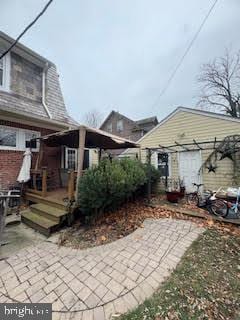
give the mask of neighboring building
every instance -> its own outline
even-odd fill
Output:
[[[107,117],[104,121],[100,127],[101,130],[126,138],[133,141],[137,141],[142,137],[149,131],[155,127],[158,123],[157,117],[152,117],[144,119],[137,121],[132,120],[121,114],[113,110]],[[123,152],[125,150],[115,150],[110,152],[116,156]]]
[[[30,139],[54,132],[67,129],[78,125],[68,114],[64,102],[59,82],[59,77],[55,65],[28,48],[18,43],[0,62],[0,189],[8,188],[10,185],[14,185],[22,163],[23,155]],[[44,165],[50,168],[49,175],[55,179],[59,179],[59,173],[55,168],[59,167],[57,162],[59,158],[55,156],[61,151],[67,158],[62,167],[71,165],[72,157],[72,150],[59,150],[57,147],[53,153],[53,149],[47,158],[46,156]],[[0,31],[0,53],[4,52],[14,40]],[[38,141],[32,146],[33,156],[33,167],[36,160],[36,155],[39,149]]]
[[[200,168],[213,150],[214,143],[206,144],[201,144],[200,148],[194,144],[194,140],[201,143],[214,140],[221,141],[227,136],[240,134],[240,119],[220,114],[194,109],[179,107],[159,123],[159,124],[136,142],[142,146],[139,155],[142,161],[146,163],[146,148],[160,148],[153,153],[151,159],[152,164],[155,165],[165,176],[165,162],[168,157],[168,170],[167,175],[174,180],[183,179],[187,190],[190,191],[194,189],[192,183],[203,183],[205,188],[215,190],[221,187],[225,188],[234,184],[233,177],[233,161],[227,158],[220,161],[217,158],[217,165],[216,172],[210,172],[205,168],[199,172]],[[123,155],[130,156],[135,155],[138,150],[129,150],[124,151]],[[175,146],[173,148],[165,149],[161,149],[159,145],[163,146]],[[193,144],[183,147],[177,146],[176,142],[180,144]]]

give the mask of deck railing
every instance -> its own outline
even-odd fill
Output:
[[[31,174],[31,180],[28,188],[28,192],[34,193],[39,195],[43,197],[47,197],[47,192],[50,188],[49,183],[50,185],[51,179],[48,177],[49,173],[46,167],[41,168],[43,169],[31,169],[30,176]],[[66,189],[67,189],[67,194],[69,201],[71,201],[75,199],[75,194],[77,182],[77,171],[72,170],[68,170],[68,177]],[[83,171],[83,175],[84,173],[86,171]]]
[[[77,171],[71,170],[69,170],[68,173],[68,182],[67,186],[68,194],[68,198],[70,201],[75,199],[75,195],[77,183]],[[87,170],[83,170],[83,175],[86,171]]]
[[[76,173],[74,170],[69,170],[68,173],[68,183],[67,187],[68,191],[68,198],[70,201],[74,199],[74,196],[76,184],[77,171]]]

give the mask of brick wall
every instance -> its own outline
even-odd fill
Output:
[[[16,184],[16,180],[20,170],[22,164],[24,152],[20,151],[4,150],[0,150],[0,189],[4,189]],[[48,169],[51,185],[51,187],[55,187],[59,186],[60,182],[59,177],[59,171],[61,159],[61,152],[60,148],[49,148],[45,146],[44,149],[44,154],[43,161],[42,165],[47,167]],[[48,129],[40,128],[12,122],[0,120],[0,125],[11,126],[17,128],[27,129],[41,132],[41,135],[45,135],[54,132],[54,131]],[[37,156],[37,152],[33,152],[32,164],[32,168],[34,168]]]
[[[11,53],[11,91],[19,95],[30,99],[41,103],[42,95],[42,69],[39,67],[21,57],[15,53]]]

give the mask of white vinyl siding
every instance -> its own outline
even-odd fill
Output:
[[[165,121],[157,128],[147,134],[138,142],[141,146],[141,161],[146,163],[146,148],[155,148],[159,147],[159,144],[166,146],[173,145],[176,141],[180,143],[193,143],[193,138],[199,142],[204,141],[213,141],[216,136],[216,140],[221,140],[229,135],[239,134],[240,128],[240,122],[226,119],[216,116],[216,117],[192,113],[192,112],[179,111]],[[223,160],[219,161],[218,160],[216,173],[208,173],[207,169],[202,172],[202,183],[204,184],[204,188],[214,190],[219,187],[227,187],[233,185],[233,168],[232,161],[228,159]],[[179,153],[171,153],[171,176],[174,180],[179,178]],[[202,163],[206,160],[212,150],[202,150],[201,155]],[[129,153],[134,153],[138,149],[129,149]],[[180,147],[174,149],[183,150]]]

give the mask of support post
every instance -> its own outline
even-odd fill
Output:
[[[75,196],[76,202],[78,202],[78,197],[79,181],[82,175],[83,175],[83,171],[84,153],[85,145],[86,131],[86,127],[82,126],[80,126],[79,131],[79,142],[78,157],[77,180]]]
[[[139,155],[139,159],[141,162],[141,157],[142,159],[141,154],[141,148],[140,146],[138,151]]]
[[[45,166],[42,170],[42,197],[46,197],[47,193],[47,169]]]
[[[42,163],[43,155],[43,143],[40,139],[40,143],[39,152],[37,156],[35,167],[35,170],[37,170],[41,167]]]
[[[74,196],[74,170],[69,170],[68,173],[68,198],[70,201],[73,200]]]
[[[98,162],[100,163],[102,156],[102,151],[101,147],[98,151]]]
[[[147,170],[148,174],[147,189],[147,198],[148,204],[150,204],[151,196],[151,150],[149,149],[147,149],[147,166],[148,166]]]

